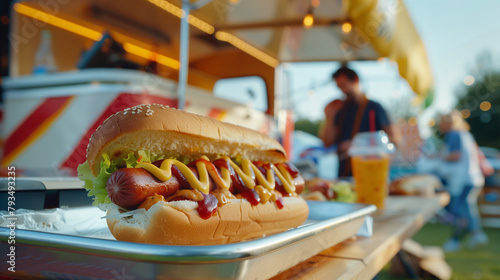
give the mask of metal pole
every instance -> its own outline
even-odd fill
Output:
[[[188,18],[191,9],[191,5],[189,0],[182,0],[182,10],[184,11],[184,15],[181,19],[180,40],[180,63],[178,85],[178,109],[183,110],[185,105],[185,95],[187,83],[187,77],[189,65],[189,59],[188,55],[189,49],[189,27]]]

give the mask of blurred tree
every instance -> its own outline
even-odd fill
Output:
[[[298,130],[306,132],[315,136],[318,136],[319,129],[321,125],[322,121],[312,121],[305,119],[300,119],[295,122],[295,130]]]
[[[464,81],[465,86],[459,96],[456,108],[462,112],[462,114],[471,127],[471,132],[480,146],[487,146],[496,148],[500,148],[500,72],[491,69],[491,55],[486,52],[478,57],[474,70],[474,74],[466,77]]]

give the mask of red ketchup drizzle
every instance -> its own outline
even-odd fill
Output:
[[[255,206],[259,204],[260,202],[260,198],[256,191],[254,189],[250,189],[245,186],[242,182],[240,177],[234,170],[225,160],[221,159],[220,159],[213,162],[215,166],[219,167],[219,168],[223,167],[229,170],[230,171],[230,175],[233,185],[238,193],[232,193],[235,194],[240,193],[251,205]]]
[[[265,164],[264,162],[260,161],[255,161],[253,162],[252,162],[257,168],[264,176],[266,175],[266,171],[270,168],[270,164]]]
[[[283,196],[289,196],[289,195],[286,191],[284,186],[282,182],[276,174],[275,172],[274,176],[275,182],[275,190],[279,191]]]
[[[275,190],[280,192],[283,196],[292,196],[292,194],[288,193],[285,189],[284,185],[275,172],[273,172],[275,181]],[[259,172],[263,173],[265,177],[266,175],[268,170],[273,168],[271,163],[265,163],[261,161],[256,161],[252,163],[261,171]],[[282,165],[291,175],[294,178],[298,176],[299,172],[296,168],[296,167],[289,163],[277,163],[276,166]]]
[[[285,167],[285,169],[289,172],[292,177],[292,178],[296,178],[299,174],[299,172],[297,168],[292,164],[288,162],[284,163],[279,163],[276,165],[281,165]]]
[[[220,169],[223,168],[230,170],[231,170],[227,161],[223,159],[218,159],[213,162],[213,165],[219,175],[219,177],[221,177],[221,173]],[[230,184],[229,190],[232,194],[236,194],[237,192],[235,189],[235,187],[233,183],[231,186]],[[232,175],[231,178],[232,180]],[[216,167],[218,168],[215,168]]]
[[[217,210],[218,200],[214,195],[210,194],[206,194],[202,193],[203,197],[203,200],[197,201],[198,205],[197,210],[201,218],[205,219],[209,219]],[[184,175],[180,171],[176,165],[172,165],[171,169],[172,173],[172,176],[176,177],[180,184],[182,189],[190,189],[191,187],[188,181]],[[196,163],[200,161],[206,163],[208,168],[211,168],[217,170],[213,164],[209,161],[203,159],[199,159],[192,162],[187,165],[191,170],[197,177]],[[173,199],[173,201],[178,200],[187,200],[187,198],[182,197],[178,197]]]
[[[169,201],[169,202],[174,201],[178,201],[189,200],[191,200],[183,196],[177,196],[179,197],[175,197],[170,200]]]
[[[216,197],[214,195],[210,194],[206,194],[202,193],[204,199],[200,201],[198,201],[198,206],[197,210],[201,218],[205,219],[209,219],[217,210],[218,201]]]
[[[213,164],[220,169],[221,168],[229,169],[229,165],[227,161],[223,159],[218,159],[214,161]]]
[[[264,174],[264,176],[266,175],[268,170],[272,168],[271,164],[269,163],[265,163],[261,161],[257,161],[252,163],[258,168],[260,172]],[[281,192],[285,192],[287,196],[288,194],[284,189],[284,187],[282,183],[275,173],[274,175],[275,179],[275,188]],[[284,205],[283,198],[279,196],[275,202],[278,208],[281,209],[285,206]],[[290,167],[285,164],[285,168],[289,171],[290,171]],[[298,169],[297,171],[295,167],[293,167],[296,172],[296,174],[291,176],[296,176],[297,173],[298,175]]]
[[[177,179],[181,186],[181,189],[190,189],[191,187],[185,176],[181,173],[177,166],[173,165],[171,167],[172,176],[173,176]],[[164,160],[158,160],[153,163],[156,167],[160,168],[163,161]],[[195,175],[197,175],[197,172],[191,168]]]
[[[267,176],[267,172],[272,169],[272,163],[265,163],[261,161],[256,161],[252,162],[263,175],[265,177]]]
[[[275,202],[278,208],[281,209],[285,206],[284,205],[283,198],[282,197],[278,197],[278,198]]]
[[[164,160],[158,160],[152,163],[152,164],[159,168],[160,168],[161,165]]]
[[[251,205],[255,206],[259,204],[261,199],[256,191],[245,186],[240,177],[225,159],[219,159],[212,162],[203,159],[198,159],[186,165],[197,175],[196,164],[199,161],[206,163],[207,168],[213,168],[221,178],[220,168],[225,168],[229,170],[232,183],[230,191],[234,194],[240,193]],[[217,210],[218,200],[214,195],[202,193],[204,199],[198,202],[198,206],[197,210],[200,216],[204,219],[210,218]],[[190,189],[191,187],[186,178],[174,164],[171,168],[172,174],[179,182],[182,189]],[[260,161],[255,161],[254,164],[262,174],[266,175],[267,171],[272,168],[271,164]],[[299,173],[295,166],[289,163],[278,163],[283,165],[292,177],[296,177]],[[284,187],[279,178],[275,174],[275,183],[276,189],[280,191],[283,195],[290,195],[284,191]],[[275,202],[278,208],[281,209],[284,207],[283,197],[279,197]],[[153,163],[157,167],[161,167],[162,159]],[[171,201],[184,200],[188,199],[184,197],[176,197]],[[256,177],[254,173],[252,177]]]
[[[215,170],[218,175],[220,179],[221,176],[220,172],[213,163],[207,160],[203,159],[198,159],[188,164],[188,167],[196,167],[196,164],[201,161],[202,162],[204,162],[207,169]]]
[[[177,179],[181,186],[181,189],[190,189],[191,187],[187,179],[186,178],[178,168],[177,166],[173,165],[172,164],[171,171],[173,176]],[[195,175],[197,174],[196,172]]]

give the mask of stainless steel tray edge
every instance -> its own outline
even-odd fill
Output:
[[[164,246],[123,242],[118,241],[23,230],[16,231],[16,246],[25,254],[41,257],[56,258],[60,261],[77,259],[95,270],[97,264],[106,264],[108,268],[107,273],[117,273],[122,270],[133,275],[139,271],[143,272],[135,279],[216,279],[266,279],[354,235],[362,224],[365,216],[375,211],[375,206],[351,204],[353,211],[335,218],[325,219],[321,215],[321,210],[310,214],[310,219],[301,227],[263,238],[239,243],[210,246]],[[6,242],[10,233],[8,228],[0,228],[0,247],[10,248]],[[313,209],[329,205],[319,202],[308,202]],[[81,254],[79,258],[75,256]]]

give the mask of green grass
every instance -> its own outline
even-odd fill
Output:
[[[451,266],[453,273],[452,280],[475,280],[473,279],[495,280],[500,279],[500,229],[485,228],[484,230],[491,241],[486,245],[471,249],[467,249],[465,241],[461,251],[453,253],[445,253],[445,261]],[[428,223],[412,238],[424,246],[441,246],[451,235],[451,230],[449,226],[436,223]],[[392,276],[389,272],[390,263],[380,272],[376,279],[379,280],[405,280],[410,278]]]

